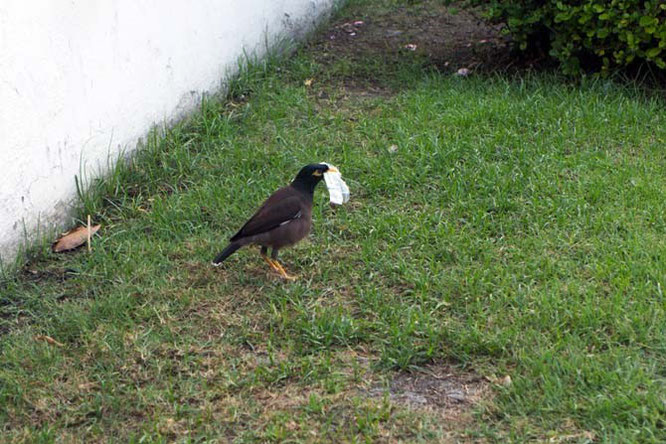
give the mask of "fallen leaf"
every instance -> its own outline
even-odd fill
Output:
[[[505,375],[501,380],[501,384],[506,387],[508,387],[512,385],[512,380],[510,376],[511,375]]]
[[[53,243],[52,250],[57,253],[74,249],[86,243],[88,234],[88,228],[85,226],[79,226],[65,233]],[[91,235],[93,235],[100,229],[101,225],[96,225],[91,227]]]
[[[49,336],[43,335],[37,335],[33,337],[36,340],[41,340],[46,342],[51,345],[54,345],[59,347],[63,347],[65,345],[64,344],[57,341]]]
[[[312,85],[314,79],[313,78],[309,78],[304,81],[304,85],[308,87]]]

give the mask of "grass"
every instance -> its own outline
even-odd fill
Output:
[[[288,60],[255,65],[240,76],[226,101],[208,101],[187,121],[150,138],[136,156],[81,194],[80,212],[103,226],[92,251],[57,256],[41,248],[19,274],[2,281],[0,316],[0,429],[6,441],[100,441],[159,442],[175,440],[302,441],[444,440],[658,442],[666,440],[666,237],[666,113],[662,100],[610,82],[592,81],[574,86],[551,74],[452,76],[431,71],[411,56],[348,58],[341,53],[324,65],[305,47]],[[314,228],[310,240],[282,253],[282,261],[301,279],[289,284],[269,273],[255,250],[241,249],[221,270],[210,267],[210,260],[261,201],[311,161],[328,161],[340,168],[352,191],[352,202],[332,211],[322,186],[315,195]],[[494,378],[511,375],[511,386],[493,385],[491,395],[458,424],[445,423],[438,412],[413,410],[389,399],[368,397],[368,388],[433,363]],[[374,86],[372,95],[349,87],[349,79]],[[61,348],[33,338],[43,333],[64,344]],[[356,2],[340,14],[353,17],[361,8]],[[389,6],[379,1],[365,8]]]

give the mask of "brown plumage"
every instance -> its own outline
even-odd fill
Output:
[[[287,273],[277,260],[280,249],[293,245],[308,235],[310,231],[314,189],[322,179],[325,172],[334,170],[325,164],[311,164],[302,168],[290,185],[282,188],[273,193],[235,235],[231,237],[229,245],[213,260],[213,264],[217,266],[242,246],[253,244],[262,246],[260,252],[266,262],[285,279],[296,279]],[[268,248],[272,249],[271,258],[267,256]]]

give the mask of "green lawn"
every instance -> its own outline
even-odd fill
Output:
[[[406,55],[354,57],[337,54],[323,62],[307,47],[286,59],[252,67],[239,77],[226,100],[208,101],[191,119],[150,140],[132,162],[91,187],[82,200],[80,213],[103,225],[91,252],[55,255],[46,248],[34,252],[20,274],[0,282],[0,434],[8,441],[255,441],[294,439],[298,441],[431,440],[661,442],[666,440],[666,116],[664,101],[604,80],[575,85],[550,74],[452,76],[427,70],[421,58]],[[217,269],[209,261],[270,192],[289,182],[303,164],[325,160],[339,167],[353,194],[349,204],[331,210],[324,186],[315,193],[314,229],[308,241],[280,254],[284,265],[301,279],[286,283],[269,271],[254,248],[241,250]],[[370,390],[425,367],[483,376],[489,382],[486,394],[456,421],[437,408],[418,409],[384,396],[369,396]],[[55,338],[63,348],[33,339],[40,333]],[[340,17],[360,15],[356,1]],[[496,384],[509,374],[511,385]]]

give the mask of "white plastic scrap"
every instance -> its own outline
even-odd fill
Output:
[[[323,163],[336,170],[333,172],[325,172],[324,175],[325,182],[329,192],[330,202],[332,204],[341,205],[349,201],[350,195],[350,191],[347,185],[342,178],[338,169],[332,165],[322,162]]]

